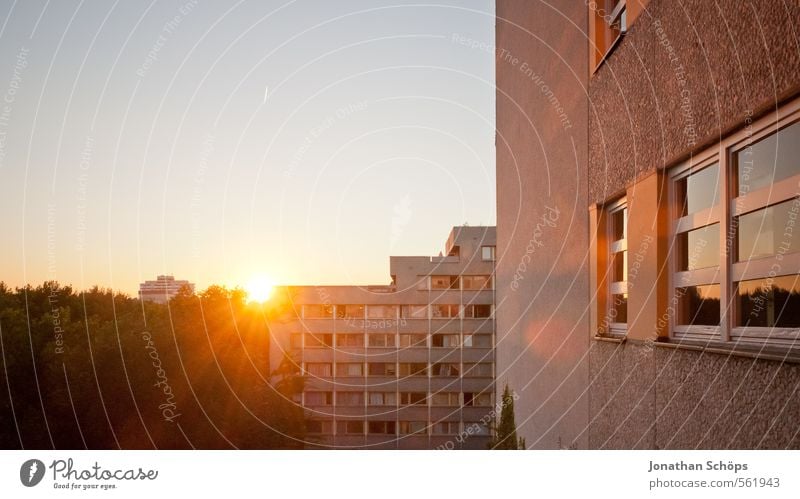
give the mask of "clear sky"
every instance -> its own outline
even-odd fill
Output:
[[[388,255],[438,255],[452,225],[495,225],[493,0],[438,0],[436,4],[397,0],[132,1],[1,0],[0,15],[0,279],[13,286],[55,279],[83,289],[95,284],[134,294],[139,282],[165,272],[205,287],[210,284],[243,285],[254,275],[265,275],[279,284],[345,284],[388,283]]]

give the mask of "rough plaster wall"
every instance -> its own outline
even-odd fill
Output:
[[[776,105],[800,91],[800,3],[780,0],[749,1],[723,0],[712,2],[701,0],[666,1],[653,0],[591,80],[589,85],[590,109],[589,198],[591,202],[601,202],[619,193],[638,175],[669,166],[742,126],[748,114],[758,116],[775,109]]]
[[[686,449],[696,448],[715,449],[764,449],[800,448],[800,429],[796,420],[800,411],[800,366],[780,362],[635,344],[618,344],[599,342],[592,346],[591,364],[593,373],[590,442],[590,448],[627,449],[631,448]]]

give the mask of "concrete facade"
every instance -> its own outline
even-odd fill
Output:
[[[781,344],[675,340],[672,315],[662,328],[660,318],[668,316],[673,252],[669,173],[682,164],[730,142],[754,123],[783,119],[787,108],[796,109],[800,85],[800,50],[796,36],[800,7],[796,2],[723,2],[650,0],[596,69],[589,66],[589,9],[584,2],[528,2],[509,0],[497,2],[497,76],[498,260],[497,264],[498,386],[507,381],[520,397],[516,404],[518,429],[530,447],[629,448],[799,448],[800,440],[796,422],[800,401],[800,356],[790,340]],[[614,335],[601,328],[606,280],[604,206],[623,197],[627,198],[628,255],[642,251],[642,261],[633,273],[629,256],[626,278],[632,290],[627,296],[628,334]],[[546,201],[562,210],[556,227],[543,227],[541,241],[521,274],[519,267]],[[570,112],[567,130],[539,80],[526,80],[518,65],[503,62],[504,50],[529,64]]]
[[[562,1],[547,3],[519,0],[496,2],[497,153],[498,247],[497,277],[498,389],[506,384],[520,397],[515,401],[517,430],[531,448],[551,448],[587,445],[588,403],[586,384],[588,377],[588,280],[586,261],[588,243],[587,186],[587,107],[586,88],[588,65],[586,40],[587,12],[582,2]]]
[[[496,239],[495,227],[453,227],[446,243],[444,257],[391,256],[390,260],[391,286],[296,286],[279,289],[296,313],[295,317],[273,325],[272,362],[274,366],[287,353],[307,377],[306,388],[297,402],[304,406],[309,424],[308,446],[321,448],[416,449],[485,449],[490,440],[490,428],[494,407],[494,255]]]

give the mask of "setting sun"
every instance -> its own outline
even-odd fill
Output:
[[[263,276],[258,276],[251,279],[248,283],[245,289],[249,301],[262,303],[268,300],[272,294],[274,285],[269,279]]]

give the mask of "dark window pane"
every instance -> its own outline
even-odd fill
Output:
[[[737,261],[744,261],[750,259],[774,255],[778,253],[784,254],[798,251],[798,243],[793,244],[792,238],[794,226],[800,210],[800,197],[743,215],[738,218],[738,250]]]
[[[738,282],[738,316],[737,326],[796,328],[800,327],[800,276],[796,275]]]
[[[611,296],[611,306],[609,314],[612,323],[627,323],[627,294],[615,294]]]
[[[718,164],[714,164],[681,180],[678,184],[680,197],[682,200],[682,217],[716,205],[718,197],[718,182],[719,168]]]
[[[627,230],[627,208],[611,213],[612,235],[612,241],[618,241],[626,238]]]
[[[720,227],[718,223],[697,229],[679,234],[678,241],[679,260],[678,265],[679,270],[690,270],[708,267],[719,266],[720,244]]]
[[[677,325],[697,325],[718,326],[720,321],[720,285],[710,285],[694,286],[683,288],[676,290],[680,299],[680,312],[677,318]]]
[[[738,152],[736,156],[739,195],[743,195],[800,173],[800,122],[791,125],[775,134],[769,136]]]

